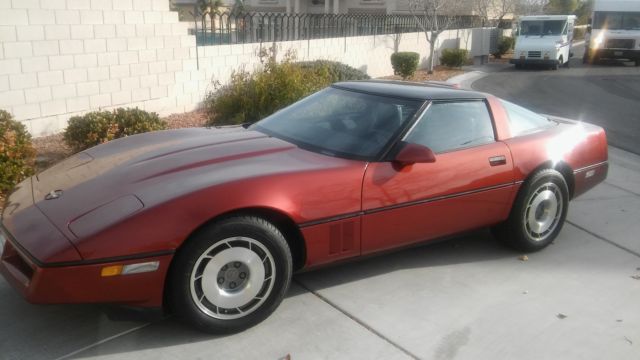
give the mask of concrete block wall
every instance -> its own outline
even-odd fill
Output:
[[[196,109],[208,92],[214,90],[213,82],[226,83],[233,71],[242,68],[251,70],[259,65],[258,51],[262,45],[271,48],[272,44],[241,44],[197,47],[195,37],[188,34],[188,24],[178,22],[178,13],[169,11],[169,0],[0,0],[0,108],[11,112],[17,120],[23,122],[35,137],[63,131],[70,117],[91,111],[121,107],[137,107],[164,115]],[[326,59],[343,62],[376,77],[393,74],[389,58],[394,49],[394,35],[373,36],[281,42],[277,46],[279,56],[294,49],[298,60]],[[458,46],[486,54],[477,41],[476,30],[452,30],[441,34],[438,48]],[[415,51],[421,54],[423,65],[428,53],[428,46],[423,33],[403,34],[399,46],[400,51]]]
[[[292,41],[276,43],[278,60],[290,50],[295,52],[297,60],[302,61],[321,59],[341,62],[363,71],[372,77],[380,77],[394,74],[389,58],[395,49],[395,39],[393,35],[368,36]],[[257,54],[261,47],[272,47],[272,42],[263,44],[246,44],[207,46],[198,48],[199,54],[200,72],[193,70],[182,75],[185,80],[190,80],[190,89],[198,89],[198,96],[204,97],[208,91],[213,90],[212,81],[226,82],[233,71],[243,67],[249,71],[261,65]],[[466,29],[445,31],[439,37],[435,56],[437,65],[440,52],[445,48],[461,48],[469,50],[471,56],[482,54],[488,54],[489,38],[490,29]],[[429,49],[429,45],[423,33],[408,33],[402,35],[397,50],[419,52],[421,60],[420,67],[426,67]],[[480,45],[486,42],[486,46]],[[482,36],[484,41],[480,41]]]
[[[137,107],[167,113],[181,110],[174,95],[182,92],[182,84],[176,81],[175,73],[183,70],[183,59],[189,55],[189,46],[194,45],[193,37],[187,35],[187,25],[179,22],[177,13],[169,11],[169,2],[165,0],[0,0],[0,108],[12,112],[15,118],[23,122],[34,136],[46,135],[64,130],[69,117],[92,110],[109,109],[121,106]]]

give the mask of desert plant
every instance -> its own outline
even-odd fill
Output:
[[[248,123],[257,121],[294,102],[337,81],[350,80],[368,78],[365,74],[346,65],[327,61],[319,61],[300,63],[295,63],[295,54],[290,52],[285,55],[282,62],[276,62],[273,49],[260,52],[262,67],[251,73],[244,70],[235,71],[232,75],[228,84],[217,88],[208,94],[204,102],[205,108],[209,117],[208,125],[222,125]]]
[[[338,62],[326,60],[316,60],[314,61],[298,62],[297,64],[305,69],[308,69],[322,72],[327,71],[330,78],[330,82],[334,82],[356,80],[365,80],[370,78],[367,74],[346,64]]]
[[[394,74],[402,76],[403,79],[406,79],[414,75],[414,74],[417,69],[419,61],[419,54],[415,52],[398,52],[391,55],[391,60],[392,66],[394,70]]]
[[[447,48],[442,51],[440,59],[441,63],[446,66],[451,67],[460,67],[466,63],[468,58],[468,50],[464,49],[453,49]]]
[[[115,119],[118,127],[118,131],[115,138],[118,138],[141,133],[166,129],[167,123],[160,119],[157,113],[153,112],[149,112],[136,108],[119,108],[114,111]]]
[[[34,173],[35,151],[31,142],[31,137],[24,125],[19,122],[14,120],[11,114],[3,110],[0,110],[0,196],[9,192],[17,184]]]
[[[65,142],[75,151],[80,151],[105,142],[118,138],[145,132],[166,129],[166,123],[160,119],[156,113],[151,113],[135,108],[119,108],[113,111],[97,111],[88,113],[82,116],[77,116],[70,118],[68,125],[63,135]]]
[[[493,56],[498,59],[508,52],[512,49],[515,43],[515,39],[512,37],[504,36],[502,37],[501,37],[497,45],[497,49],[493,52],[492,53]]]

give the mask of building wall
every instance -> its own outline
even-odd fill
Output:
[[[121,107],[136,107],[163,115],[195,109],[213,87],[213,82],[225,83],[233,71],[242,68],[251,70],[260,64],[257,54],[261,46],[269,46],[273,44],[245,44],[196,47],[195,37],[187,34],[187,23],[178,23],[177,12],[170,12],[167,0],[0,0],[0,108],[12,112],[16,119],[24,123],[35,137],[63,131],[70,117],[91,111]],[[276,45],[280,56],[290,49],[295,51],[299,60],[323,59],[341,61],[366,72],[373,77],[393,74],[389,59],[394,49],[394,35],[373,36],[281,42]],[[473,55],[488,54],[489,35],[487,29],[481,33],[476,30],[453,30],[441,34],[440,47],[460,47],[470,49]],[[399,50],[419,52],[424,63],[428,48],[423,33],[402,34]]]
[[[181,79],[175,74],[196,66],[191,53],[195,51],[195,38],[187,35],[186,25],[178,22],[177,12],[170,12],[168,0],[0,0],[0,108],[10,111],[16,118],[24,123],[32,134],[36,136],[62,131],[69,117],[92,110],[126,106],[173,111],[193,102],[193,98],[185,95]]]

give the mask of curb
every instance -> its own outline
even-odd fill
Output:
[[[472,89],[471,85],[476,81],[488,75],[488,73],[481,71],[472,71],[459,75],[453,77],[445,81],[450,84],[455,84],[460,86],[460,88],[471,90]]]

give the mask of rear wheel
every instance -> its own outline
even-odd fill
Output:
[[[567,184],[564,178],[558,171],[551,169],[544,169],[533,174],[520,190],[508,220],[495,229],[496,236],[506,244],[518,250],[525,251],[534,251],[541,250],[552,242],[561,230],[567,214],[569,197]]]
[[[172,310],[183,320],[203,331],[214,333],[227,333],[239,331],[254,325],[266,318],[282,301],[291,280],[292,262],[290,250],[286,241],[278,229],[270,223],[260,218],[247,216],[229,218],[207,227],[191,238],[176,255],[170,276],[169,298]]]

